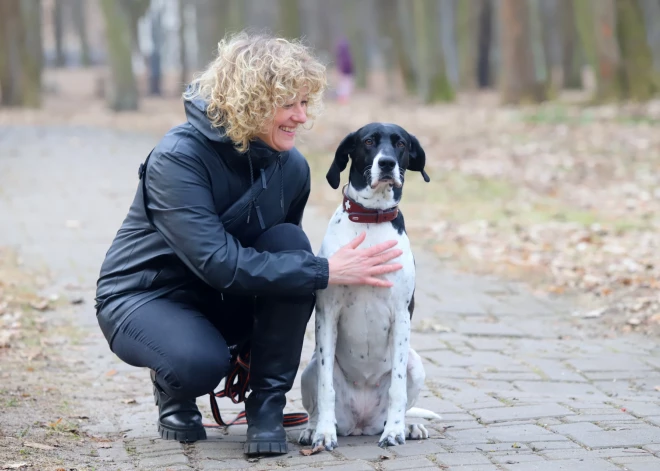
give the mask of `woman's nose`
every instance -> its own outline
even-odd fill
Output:
[[[303,124],[306,122],[307,118],[306,111],[305,107],[301,105],[297,105],[295,108],[295,111],[292,117],[293,120],[298,123]]]

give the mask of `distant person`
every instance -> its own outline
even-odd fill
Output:
[[[133,202],[102,263],[96,291],[97,320],[114,354],[132,366],[149,368],[159,412],[158,427],[161,438],[189,442],[207,438],[195,398],[213,392],[231,369],[230,347],[236,346],[242,355],[249,351],[249,393],[245,405],[248,427],[244,452],[249,455],[287,453],[287,438],[283,424],[283,410],[299,366],[305,330],[315,304],[315,293],[331,284],[389,286],[373,276],[401,269],[399,265],[386,263],[400,254],[393,240],[367,249],[359,248],[364,232],[328,259],[315,256],[301,223],[310,192],[310,168],[305,158],[294,146],[297,134],[317,109],[326,85],[325,67],[299,42],[262,35],[240,33],[219,42],[217,58],[194,80],[183,96],[187,121],[172,128],[157,144],[139,171],[140,180]]]
[[[340,103],[344,104],[348,103],[353,91],[354,81],[354,66],[350,49],[350,45],[347,39],[343,38],[338,41],[336,48],[336,57],[338,77],[337,92],[337,99]]]

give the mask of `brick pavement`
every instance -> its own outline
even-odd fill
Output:
[[[572,317],[569,303],[533,297],[523,285],[448,271],[438,260],[417,249],[418,281],[412,345],[423,356],[428,382],[418,405],[442,414],[442,421],[426,421],[432,438],[384,450],[376,447],[377,437],[340,437],[338,450],[304,457],[295,442],[300,429],[291,429],[291,452],[285,456],[246,461],[242,453],[245,426],[235,426],[226,431],[209,430],[209,440],[188,445],[159,440],[155,426],[156,415],[147,373],[119,362],[108,349],[97,328],[91,305],[98,266],[133,196],[138,164],[158,138],[103,130],[52,128],[5,128],[0,131],[0,245],[16,245],[30,266],[45,264],[52,272],[58,289],[75,282],[89,301],[75,314],[75,322],[87,332],[85,360],[79,364],[80,376],[92,386],[75,398],[90,415],[87,433],[119,438],[97,450],[96,469],[130,470],[323,469],[334,471],[437,469],[483,471],[498,470],[647,471],[660,469],[660,352],[656,340],[632,335],[609,339],[595,334]],[[304,224],[317,248],[327,221],[312,207]],[[288,411],[302,411],[298,380],[289,398]],[[313,334],[309,331],[303,354],[303,368],[313,351]],[[220,405],[227,417],[242,409],[224,400]],[[197,400],[208,422],[212,421],[206,397]],[[110,378],[102,374],[112,368],[119,372]],[[136,403],[121,402],[125,397],[133,397]]]

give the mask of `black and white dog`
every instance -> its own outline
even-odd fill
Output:
[[[328,451],[338,446],[337,436],[382,434],[378,446],[404,444],[406,439],[428,439],[428,433],[423,424],[405,424],[405,415],[429,418],[441,418],[432,412],[412,407],[425,381],[425,371],[420,357],[410,346],[410,324],[414,307],[415,265],[402,214],[398,209],[406,170],[421,172],[425,182],[431,181],[424,170],[425,154],[417,139],[401,127],[393,124],[371,123],[346,136],[340,144],[326,178],[334,190],[339,187],[341,174],[351,157],[349,181],[344,190],[343,201],[332,216],[318,256],[328,257],[365,230],[367,235],[361,247],[368,247],[394,238],[403,254],[391,262],[402,263],[402,269],[382,276],[394,282],[391,288],[332,285],[316,294],[316,351],[301,377],[303,404],[310,417],[307,429],[302,432],[298,442],[304,445],[323,445]]]

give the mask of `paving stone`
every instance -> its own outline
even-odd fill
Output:
[[[398,446],[391,448],[397,456],[404,457],[408,457],[446,452],[442,446],[440,446],[439,442],[434,442],[426,440],[422,441],[416,441],[408,440],[404,446]]]
[[[373,471],[375,468],[371,464],[364,461],[352,459],[350,462],[326,463],[322,463],[317,465],[312,469],[321,469],[329,471]],[[288,468],[278,468],[276,469],[282,469],[286,470]]]
[[[392,460],[387,460],[380,463],[381,468],[384,470],[393,470],[416,469],[428,467],[428,468],[437,469],[437,465],[433,462],[426,458],[416,458],[412,459],[404,458],[399,458]]]
[[[579,445],[567,439],[564,441],[538,442],[533,442],[529,443],[529,447],[536,452],[548,450],[553,450],[576,449],[582,449]]]
[[[651,402],[617,401],[621,408],[625,408],[626,412],[641,417],[660,415],[660,403]]]
[[[483,409],[475,411],[474,414],[481,419],[482,423],[487,423],[502,422],[514,420],[535,419],[546,417],[562,417],[570,415],[574,415],[574,413],[568,409],[557,404],[544,404],[535,406],[523,406],[496,408]]]
[[[591,448],[601,448],[622,447],[643,446],[648,444],[660,442],[660,429],[652,426],[636,427],[634,429],[611,431],[607,431],[591,423],[577,423],[568,425],[552,426],[550,428],[558,433],[569,436],[578,442]]]
[[[609,459],[615,457],[623,457],[638,456],[638,452],[645,452],[637,448],[623,448],[591,449],[587,449],[580,447],[579,448],[563,450],[547,450],[540,453],[550,460],[581,459],[591,459],[598,458]]]
[[[490,460],[484,455],[480,453],[447,453],[445,454],[437,455],[436,460],[440,463],[451,466],[468,465],[488,464],[492,464]]]
[[[645,370],[652,371],[653,368],[644,363],[641,356],[631,355],[609,354],[593,358],[573,359],[566,361],[577,370],[583,372],[610,371],[641,371]]]
[[[640,420],[630,415],[624,414],[615,414],[613,415],[578,415],[568,416],[564,418],[564,422],[590,422],[594,423],[611,422],[625,422],[636,421]]]
[[[177,465],[187,465],[189,462],[188,458],[182,454],[178,454],[174,455],[166,455],[148,458],[149,457],[141,458],[139,460],[141,470],[142,469],[150,469],[155,468],[160,469],[164,469],[165,467]]]
[[[560,381],[586,382],[586,380],[583,376],[564,365],[562,362],[554,360],[534,358],[529,358],[524,362],[530,365],[531,369],[547,380]]]
[[[552,461],[525,463],[511,464],[504,465],[504,469],[511,471],[557,471],[561,470],[570,471],[621,471],[619,467],[602,459],[588,459],[583,460],[570,460]]]
[[[611,458],[611,461],[617,464],[623,465],[627,471],[656,471],[660,470],[660,458],[650,455],[652,456],[641,456],[619,457],[615,457]]]
[[[568,397],[606,397],[604,394],[589,384],[560,382],[540,382],[518,381],[513,384],[522,391],[541,395],[542,396],[559,398]]]
[[[470,347],[476,350],[487,351],[494,351],[501,352],[511,348],[511,339],[496,338],[476,337],[472,337],[466,340],[466,342]]]
[[[531,462],[545,461],[545,458],[539,455],[531,453],[513,453],[497,452],[489,455],[492,461],[503,465],[508,464],[528,463]]]
[[[539,374],[532,372],[486,372],[479,375],[486,380],[499,381],[505,381],[510,382],[522,380],[529,380],[534,381],[543,379]]]
[[[341,455],[348,459],[374,460],[384,456],[391,458],[395,456],[395,455],[389,451],[373,445],[363,445],[359,446],[341,446],[335,451]],[[408,446],[408,442],[404,445],[402,447]]]
[[[501,323],[489,323],[467,322],[462,322],[457,326],[456,331],[464,335],[471,337],[493,337],[498,338],[502,337],[506,338],[513,337],[520,337],[524,336],[523,332],[512,326]]]
[[[490,427],[485,427],[481,429],[456,431],[447,432],[452,438],[464,444],[477,443],[486,443],[490,440],[506,442],[527,442],[550,441],[565,441],[566,438],[536,425],[514,425],[512,426]]]
[[[493,464],[487,465],[470,465],[452,466],[448,468],[442,468],[443,470],[445,469],[448,471],[497,471],[501,470],[497,466]]]

